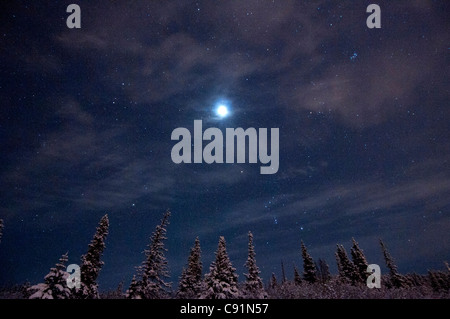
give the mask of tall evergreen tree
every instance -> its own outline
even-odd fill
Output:
[[[27,291],[31,294],[28,299],[71,299],[73,295],[71,290],[67,287],[67,279],[70,275],[65,271],[66,267],[65,264],[68,259],[68,255],[66,252],[59,260],[55,267],[51,268],[49,273],[44,277],[44,283],[40,283],[36,285],[31,286]]]
[[[170,211],[166,211],[160,223],[156,228],[150,239],[150,243],[145,251],[146,260],[142,262],[142,266],[137,268],[139,279],[135,277],[126,293],[126,298],[137,299],[162,299],[168,297],[168,290],[171,286],[171,283],[166,282],[165,279],[169,277],[168,265],[165,255],[166,250],[164,246],[164,241],[167,239],[166,234],[167,230],[166,229],[169,223]]]
[[[294,282],[296,285],[300,285],[302,283],[302,279],[296,266],[294,264]]]
[[[250,231],[248,234],[249,239],[248,244],[248,257],[245,266],[249,273],[245,274],[246,280],[244,284],[243,293],[245,298],[252,299],[260,299],[267,298],[267,294],[264,288],[262,280],[260,277],[260,271],[256,263],[256,254],[254,249],[253,240],[253,235]]]
[[[224,238],[222,235],[219,240],[215,261],[211,264],[209,273],[205,275],[203,291],[200,297],[202,299],[235,299],[239,297],[238,282],[238,277],[235,271],[237,270],[233,267],[226,250],[226,243]]]
[[[125,296],[127,297],[125,298],[142,299],[142,296],[144,296],[144,292],[143,290],[142,283],[139,281],[138,280],[136,275],[133,275],[132,280],[129,287],[126,292]],[[139,270],[142,268],[138,267]]]
[[[269,288],[273,290],[277,288],[278,287],[278,283],[275,273],[272,273],[269,283]]]
[[[183,268],[179,283],[179,287],[177,293],[177,297],[181,299],[185,299],[194,298],[198,296],[201,290],[202,268],[201,255],[200,242],[198,236],[195,240],[194,245],[191,249],[190,254],[188,258],[188,263],[187,268]]]
[[[319,258],[316,269],[317,267],[318,278],[321,283],[324,283],[330,280],[331,279],[331,275],[329,269],[329,267],[325,260]]]
[[[287,280],[285,270],[284,264],[282,259],[281,261],[281,265],[282,277],[282,284],[284,284]]]
[[[405,278],[400,274],[398,273],[397,268],[392,257],[388,251],[385,245],[381,239],[380,238],[380,243],[387,268],[389,269],[390,275],[390,282],[392,286],[398,288],[405,287],[407,286],[407,282]]]
[[[101,219],[91,242],[88,247],[87,253],[81,257],[81,263],[80,267],[81,277],[81,282],[80,289],[75,290],[77,298],[86,299],[99,299],[97,278],[104,263],[101,259],[105,246],[105,241],[108,234],[109,222],[108,215],[104,215]]]
[[[352,238],[352,241],[353,245],[351,249],[351,252],[352,260],[354,264],[363,283],[365,283],[367,279],[370,274],[367,271],[368,263],[365,256],[363,251],[358,245],[358,244],[354,238]]]
[[[337,245],[336,258],[338,268],[339,278],[344,282],[348,282],[354,285],[358,282],[362,282],[360,277],[357,269],[353,263],[349,258],[345,249],[343,245]]]
[[[301,246],[303,262],[303,266],[304,270],[303,275],[304,280],[309,283],[315,283],[317,280],[317,272],[313,258],[312,258],[308,252],[306,247],[303,242],[302,240],[301,242]]]

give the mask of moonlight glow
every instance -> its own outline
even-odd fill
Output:
[[[222,116],[222,118],[227,116],[229,112],[227,106],[222,104],[217,107],[216,112],[221,118]]]

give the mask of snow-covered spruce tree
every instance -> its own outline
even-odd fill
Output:
[[[167,230],[166,229],[169,223],[170,211],[166,211],[160,223],[156,228],[150,239],[150,243],[145,251],[146,260],[142,262],[142,266],[137,268],[137,271],[139,279],[135,277],[126,293],[126,297],[132,299],[164,299],[169,297],[168,290],[172,285],[164,279],[169,277],[168,264],[165,255],[166,250],[164,246],[164,241],[167,239],[166,234]]]
[[[177,293],[177,298],[184,299],[196,298],[200,293],[202,286],[201,287],[202,271],[201,253],[199,237],[198,236],[195,240],[194,245],[191,249],[190,254],[188,258],[188,263],[187,268],[183,268],[183,270],[179,282],[179,287]]]
[[[80,266],[81,278],[80,288],[76,290],[76,297],[82,299],[99,299],[97,278],[104,263],[101,259],[105,246],[105,241],[108,234],[109,224],[109,220],[107,215],[104,215],[101,219],[92,240],[88,246],[88,250],[86,254],[81,257],[81,264]]]
[[[317,264],[316,269],[317,267],[317,274],[318,278],[321,283],[324,283],[330,280],[331,279],[331,275],[329,269],[329,267],[325,260],[319,258]]]
[[[125,294],[126,298],[142,299],[140,297],[144,295],[141,282],[137,279],[136,275],[133,275],[133,277],[129,287]],[[140,269],[140,267],[137,268]]]
[[[351,249],[351,253],[353,264],[354,264],[363,283],[366,283],[366,281],[369,275],[370,275],[367,271],[368,263],[362,250],[358,245],[358,244],[354,238],[352,238],[353,245]]]
[[[269,289],[273,291],[279,287],[277,279],[275,273],[272,273],[272,274],[269,281]]]
[[[65,263],[67,262],[68,258],[68,253],[65,253],[59,260],[55,267],[51,268],[49,273],[44,277],[44,283],[40,283],[36,285],[31,286],[28,290],[30,294],[29,299],[70,299],[73,297],[71,289],[68,288],[67,283],[67,279],[69,275],[66,271]]]
[[[317,272],[313,258],[310,256],[304,243],[301,240],[301,246],[303,262],[303,270],[304,268],[303,276],[304,280],[309,283],[314,283],[318,280],[317,276]]]
[[[260,277],[260,271],[256,263],[255,255],[256,255],[253,243],[253,235],[250,231],[248,234],[249,239],[248,244],[248,256],[245,266],[249,273],[244,274],[246,278],[243,289],[243,297],[249,299],[262,299],[267,298],[267,294],[264,288],[262,280]]]
[[[392,257],[388,251],[385,245],[381,239],[380,238],[380,243],[385,261],[386,265],[389,270],[390,283],[393,287],[398,288],[407,287],[407,282],[405,278],[400,274],[398,273],[397,268]]]
[[[296,266],[294,264],[294,282],[296,285],[300,285],[302,283],[302,279],[300,275]]]
[[[220,236],[217,250],[215,254],[216,258],[210,265],[210,272],[205,275],[204,281],[203,290],[199,297],[202,299],[234,299],[239,298],[240,295],[238,287],[238,275],[234,272],[237,270],[233,267],[226,250],[226,243],[224,237]]]
[[[349,258],[345,249],[343,245],[337,245],[336,258],[338,270],[339,277],[343,283],[344,282],[350,283],[353,285],[361,281],[357,268]]]

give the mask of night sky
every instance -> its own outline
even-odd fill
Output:
[[[144,259],[143,251],[166,209],[172,212],[165,245],[174,289],[196,236],[200,239],[204,272],[208,271],[220,235],[226,237],[228,253],[242,282],[244,278],[248,231],[253,231],[257,262],[265,283],[273,271],[279,277],[283,260],[288,278],[293,278],[293,266],[302,267],[300,244],[302,239],[314,259],[324,258],[336,274],[335,250],[338,243],[350,250],[352,236],[357,240],[370,263],[378,263],[385,274],[386,270],[378,239],[384,240],[401,273],[426,273],[428,269],[443,269],[445,260],[450,261],[450,116],[449,101],[450,5],[448,1],[189,1],[45,1],[3,1],[0,6],[0,150],[0,217],[6,224],[0,244],[0,286],[24,282],[39,283],[64,253],[69,252],[69,263],[80,263],[102,215],[109,214],[110,226],[99,279],[100,290],[115,288],[122,280],[126,289],[137,267]],[[173,163],[171,131],[182,126],[193,132],[194,120],[201,120],[205,128],[279,128],[279,171],[274,174],[260,174],[261,163]],[[68,29],[66,7],[73,2],[81,7],[81,28]],[[381,7],[381,28],[368,29],[366,7],[373,2]],[[215,114],[219,104],[224,104],[230,113],[223,118]]]

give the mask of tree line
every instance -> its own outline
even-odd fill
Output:
[[[256,259],[256,255],[252,233],[248,232],[248,255],[245,265],[246,270],[244,283],[239,283],[237,273],[228,256],[225,238],[220,236],[214,260],[211,264],[207,273],[203,275],[200,241],[197,236],[190,251],[186,266],[182,270],[177,289],[173,292],[167,263],[165,243],[170,214],[167,210],[150,238],[150,242],[144,252],[145,258],[140,266],[136,267],[136,271],[128,288],[123,292],[121,283],[116,292],[99,293],[97,278],[104,263],[101,259],[104,249],[109,226],[108,214],[103,216],[88,247],[87,253],[81,256],[79,285],[69,288],[68,281],[75,280],[66,270],[66,264],[68,260],[68,253],[63,254],[59,261],[44,278],[44,282],[25,287],[22,292],[23,297],[31,299],[88,299],[111,298],[146,299],[165,299],[169,298],[186,299],[224,299],[307,298],[342,298],[363,296],[384,298],[387,289],[395,292],[386,295],[390,297],[429,297],[432,292],[448,299],[450,291],[450,266],[446,263],[446,271],[428,271],[427,275],[410,274],[406,275],[400,274],[384,242],[380,239],[380,244],[389,274],[383,276],[383,293],[369,293],[366,284],[369,275],[367,271],[368,263],[363,251],[353,237],[350,257],[343,245],[337,245],[335,254],[338,272],[337,276],[332,276],[327,263],[322,259],[315,261],[309,253],[305,244],[301,240],[301,252],[303,263],[302,273],[294,264],[293,281],[287,280],[284,265],[281,260],[282,279],[280,283],[273,272],[268,285],[264,285]],[[4,224],[0,218],[0,241]],[[417,293],[417,286],[425,289]],[[404,294],[414,291],[412,295]]]

